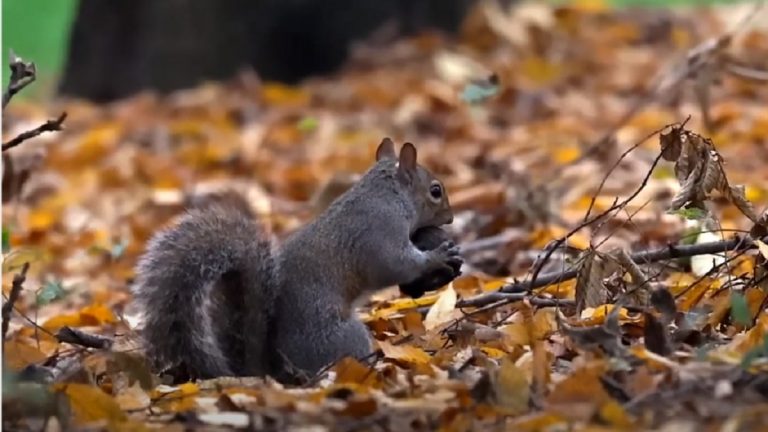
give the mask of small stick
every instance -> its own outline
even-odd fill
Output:
[[[88,348],[103,349],[110,349],[114,341],[107,337],[99,335],[91,334],[66,326],[59,329],[55,336],[59,341],[81,346]]]
[[[16,94],[36,79],[36,67],[34,62],[26,62],[11,50],[10,57],[9,66],[11,70],[11,74],[8,86],[3,94],[2,103],[2,108],[5,109],[5,108],[13,97]]]
[[[26,279],[26,275],[29,268],[29,264],[28,262],[23,265],[20,273],[16,274],[13,279],[12,286],[8,299],[2,307],[2,336],[3,346],[6,339],[7,332],[9,327],[10,315],[16,301],[17,301]]]
[[[57,119],[50,119],[34,129],[23,132],[18,135],[7,142],[2,144],[2,152],[4,152],[19,145],[27,140],[38,136],[46,132],[62,131],[62,125],[67,116],[67,112],[63,112]]]

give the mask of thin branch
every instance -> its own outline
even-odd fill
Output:
[[[536,286],[537,280],[542,269],[554,252],[572,236],[577,232],[609,214],[615,210],[623,207],[637,196],[645,187],[655,167],[661,159],[663,153],[661,151],[654,161],[648,173],[637,190],[624,200],[620,201],[615,201],[609,208],[580,224],[571,230],[563,237],[555,241],[554,245],[545,254],[534,269],[530,282],[531,286]]]
[[[16,274],[13,279],[12,286],[8,299],[2,307],[2,340],[4,344],[9,326],[10,316],[15,303],[17,301],[26,279],[26,275],[29,268],[29,264],[28,262],[23,265],[20,273]]]
[[[700,255],[751,250],[757,247],[750,237],[742,237],[738,236],[729,240],[688,245],[670,245],[657,249],[637,252],[630,255],[633,261],[649,264],[676,258],[686,258]],[[518,293],[529,292],[533,289],[576,278],[578,269],[570,269],[565,271],[542,274],[534,280],[517,282],[506,285],[499,290],[504,293]],[[768,235],[760,240],[768,243]]]
[[[726,64],[726,70],[733,75],[741,78],[761,82],[768,82],[768,71],[759,70],[736,64],[730,62]]]
[[[677,126],[679,124],[675,123],[666,125],[652,132],[631,146],[623,152],[603,177],[597,189],[591,198],[589,206],[583,220],[587,221],[594,207],[597,198],[608,179],[615,170],[628,155],[648,140],[660,133],[668,128]],[[683,124],[688,121],[687,119]]]
[[[646,186],[657,164],[659,163],[665,152],[665,145],[654,160],[646,175],[639,186],[630,196],[619,202],[618,197],[609,208],[591,218],[586,220],[571,230],[564,236],[554,242],[553,247],[546,251],[542,259],[538,261],[533,271],[530,284],[535,287],[538,277],[542,269],[554,252],[570,238],[574,234],[589,225],[613,212],[614,210],[623,208],[636,197]],[[677,130],[683,130],[686,123],[691,119],[689,115],[685,121],[674,127],[671,133],[676,133]],[[659,129],[654,134],[659,133],[664,129]],[[643,141],[648,139],[644,137]]]
[[[87,333],[77,329],[74,329],[68,326],[64,326],[57,332],[55,336],[60,342],[64,342],[88,348],[105,349],[111,348],[113,344],[113,340],[104,336]]]
[[[34,62],[26,62],[12,51],[10,51],[10,66],[11,74],[8,86],[3,94],[2,103],[2,108],[5,109],[5,108],[13,97],[16,94],[36,79],[36,68]]]
[[[2,144],[2,152],[4,152],[19,145],[27,140],[38,136],[45,132],[62,131],[62,125],[67,116],[67,112],[63,112],[57,119],[49,120],[36,128],[22,133],[7,142]]]

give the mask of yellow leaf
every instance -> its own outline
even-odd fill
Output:
[[[424,321],[424,326],[427,331],[429,331],[438,327],[445,322],[450,321],[453,317],[457,300],[457,295],[451,283],[440,295],[437,300],[428,312]]]
[[[366,322],[378,319],[388,319],[404,310],[409,310],[424,306],[429,306],[435,303],[439,296],[439,294],[432,294],[417,299],[405,298],[395,300],[388,303],[388,306],[373,310],[370,314],[363,315],[363,320]]]
[[[79,313],[74,314],[66,314],[55,316],[47,320],[42,326],[45,329],[49,331],[53,331],[65,326],[73,327],[82,326]]]
[[[495,291],[502,287],[511,281],[504,279],[492,279],[482,284],[482,290],[486,292],[491,291]]]
[[[85,166],[91,165],[98,160],[106,155],[117,142],[122,132],[122,126],[118,123],[103,123],[98,126],[90,128],[82,137],[79,143],[78,150],[74,153],[73,162],[78,162]]]
[[[418,363],[422,364],[430,362],[430,357],[423,349],[410,345],[397,345],[397,346],[385,341],[378,341],[378,345],[382,350],[385,357],[390,359],[403,361],[411,363]]]
[[[574,8],[586,12],[598,13],[607,11],[610,7],[609,3],[605,0],[574,0],[571,5]]]
[[[499,369],[495,371],[493,383],[494,385],[494,392],[497,409],[508,415],[519,415],[528,411],[528,403],[530,396],[530,388],[528,380],[525,374],[509,357],[505,357],[501,362]]]
[[[502,358],[508,355],[507,354],[507,353],[499,349],[483,346],[485,347],[481,347],[481,351],[490,357],[496,359]]]
[[[559,226],[547,226],[536,230],[529,236],[532,246],[539,249],[543,249],[552,241],[563,237],[569,232],[566,228]],[[585,249],[589,247],[589,239],[580,233],[577,233],[568,238],[567,244],[578,249]]]
[[[336,382],[340,384],[362,384],[372,386],[378,382],[377,373],[367,366],[363,364],[354,358],[350,357],[345,357],[336,364],[333,369],[336,373]]]
[[[743,354],[763,344],[766,334],[768,334],[768,314],[763,314],[758,317],[757,324],[744,334],[740,334],[735,337],[732,342],[727,345],[727,349]]]
[[[539,57],[530,57],[523,59],[519,67],[519,75],[525,79],[526,88],[542,88],[550,85],[563,76],[563,66],[550,62],[543,58]]]
[[[662,356],[652,352],[640,345],[635,345],[630,348],[630,352],[638,358],[646,361],[648,366],[660,369],[678,369],[677,363]]]
[[[271,105],[294,106],[306,106],[310,100],[310,95],[298,87],[293,87],[276,83],[266,83],[262,88],[262,95],[264,102]]]
[[[752,185],[745,185],[745,197],[748,201],[753,202],[759,202],[765,199],[768,195],[768,190]]]
[[[616,305],[610,304],[604,304],[593,308],[586,308],[582,313],[581,317],[583,321],[578,324],[588,326],[599,325],[605,322],[606,319]],[[630,315],[629,311],[625,308],[621,308],[618,315],[619,321],[623,323],[630,322],[640,322],[643,320],[642,315],[638,314]]]
[[[179,389],[180,395],[186,396],[198,394],[200,391],[199,386],[194,383],[188,382],[179,386]]]
[[[4,257],[2,265],[2,272],[5,274],[20,269],[24,264],[28,262],[31,264],[42,261],[44,259],[45,255],[44,251],[38,248],[30,247],[23,247],[14,249],[6,255]]]
[[[92,317],[100,324],[110,324],[116,322],[116,318],[114,314],[111,309],[102,304],[94,304],[83,308],[80,312],[82,315]]]
[[[104,420],[111,422],[121,422],[126,420],[125,415],[116,401],[97,387],[83,384],[76,384],[62,384],[56,386],[57,390],[63,391],[69,398],[71,407],[79,424],[84,424],[97,421]]]
[[[529,336],[527,326],[522,322],[515,322],[498,329],[504,333],[503,342],[508,349],[515,349],[529,344]]]
[[[612,426],[625,428],[632,426],[632,422],[629,416],[623,407],[619,403],[614,400],[610,400],[602,405],[599,412],[600,417]]]
[[[198,408],[197,400],[194,396],[200,393],[200,389],[197,384],[188,382],[176,387],[163,386],[159,386],[149,393],[156,406],[160,409],[172,412],[185,412],[194,410]]]
[[[581,156],[581,150],[577,147],[565,147],[557,150],[554,154],[554,158],[557,163],[562,164],[566,164],[574,161]]]
[[[548,294],[561,299],[575,299],[575,295],[576,279],[572,279],[567,281],[561,282],[543,287],[534,291],[538,294]]]
[[[31,364],[38,364],[44,362],[49,356],[36,347],[29,344],[21,340],[16,339],[7,341],[5,345],[4,360],[6,365],[12,369],[19,370]]]
[[[709,278],[705,278],[698,282],[694,282],[695,285],[687,287],[685,292],[677,301],[678,309],[683,312],[688,312],[701,301],[707,293],[715,292],[723,284],[718,280],[714,280]]]
[[[30,211],[27,218],[27,224],[29,229],[33,231],[44,231],[50,228],[59,218],[59,214],[54,214],[52,210],[48,208],[37,208]]]

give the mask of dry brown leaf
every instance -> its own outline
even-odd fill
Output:
[[[417,363],[424,364],[429,363],[431,358],[424,350],[412,345],[394,345],[385,341],[377,341],[378,344],[386,358],[412,363]]]
[[[598,412],[603,405],[611,400],[610,396],[605,390],[600,381],[600,377],[603,372],[603,366],[592,365],[578,369],[554,387],[545,402],[548,410],[552,410],[571,420],[586,421]]]
[[[148,393],[141,388],[140,384],[137,382],[130,387],[119,393],[115,396],[115,400],[122,411],[136,411],[148,408],[151,404],[151,400]]]
[[[8,341],[4,345],[4,364],[14,370],[20,370],[31,364],[41,364],[50,356],[33,345],[34,341],[30,342],[16,338]]]
[[[49,331],[54,331],[65,326],[73,327],[94,326],[98,326],[104,324],[116,323],[116,318],[113,312],[107,306],[100,304],[94,304],[85,307],[75,314],[67,314],[54,317],[45,322],[42,327]]]
[[[501,361],[499,368],[495,370],[491,377],[491,381],[493,388],[494,399],[497,408],[506,415],[519,415],[528,411],[528,405],[530,397],[530,385],[525,373],[519,368],[515,364],[507,355]]]
[[[431,331],[452,320],[454,317],[455,308],[458,297],[451,283],[440,294],[437,300],[429,310],[424,321],[424,326],[427,331]]]
[[[68,396],[71,407],[77,420],[78,424],[82,425],[93,422],[105,420],[112,424],[122,422],[126,420],[126,416],[115,399],[105,393],[97,387],[83,384],[77,384],[73,383],[56,386],[56,389],[62,392]]]

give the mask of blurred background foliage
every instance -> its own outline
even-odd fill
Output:
[[[22,98],[39,98],[49,96],[55,92],[57,79],[61,74],[65,64],[71,27],[77,12],[78,0],[3,0],[2,5],[3,22],[2,29],[2,42],[3,52],[2,57],[3,81],[7,83],[8,57],[9,49],[13,49],[19,55],[26,59],[34,60],[38,68],[38,83],[19,95]],[[702,5],[735,3],[739,0],[563,0],[554,3],[588,3],[596,6],[627,7],[662,7],[688,5]]]

